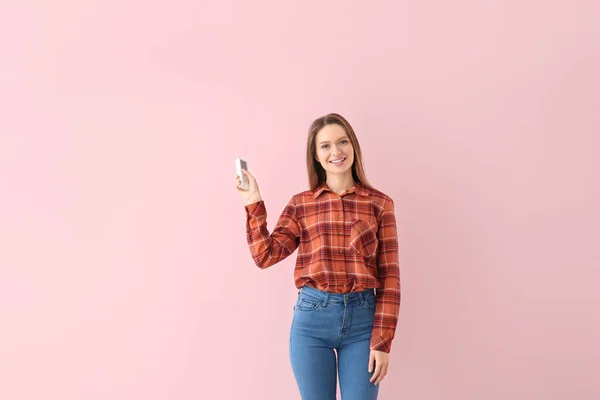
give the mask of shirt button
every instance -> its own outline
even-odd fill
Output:
[[[343,254],[343,250],[342,250],[337,251],[341,254],[342,252]]]
[[[339,269],[343,270],[341,271],[344,271],[344,268],[343,267]]]
[[[341,215],[340,214],[339,219],[343,219],[343,216]]]
[[[341,231],[340,230],[339,235],[343,235],[343,231]]]

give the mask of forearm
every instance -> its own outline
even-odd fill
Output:
[[[299,229],[298,225],[293,216],[293,207],[288,204],[278,221],[271,234],[267,228],[267,214],[264,202],[261,200],[246,206],[247,216],[247,240],[252,257],[258,267],[264,269],[273,265],[289,256],[298,247]]]

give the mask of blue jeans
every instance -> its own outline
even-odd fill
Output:
[[[305,285],[300,291],[294,310],[293,320],[290,333],[289,354],[293,372],[303,400],[335,400],[337,377],[339,373],[340,390],[343,400],[377,400],[379,386],[369,381],[374,371],[369,374],[368,369],[370,350],[370,343],[375,307],[375,295],[373,289],[345,294],[328,293]]]

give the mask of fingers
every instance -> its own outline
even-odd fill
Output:
[[[377,385],[384,379],[388,372],[389,360],[381,354],[376,351],[371,351],[369,359],[369,366],[368,371],[371,372],[373,371],[373,365],[374,363],[375,370],[369,381],[375,385]]]
[[[250,191],[255,192],[253,191],[258,191],[258,184],[254,176],[248,171],[244,169],[243,168],[243,173],[245,174],[248,179],[248,183]]]
[[[258,185],[254,177],[248,170],[242,169],[243,174],[247,177],[248,189],[246,190],[239,188],[242,182],[241,178],[236,174],[236,186],[238,187],[238,192],[243,193],[254,196],[254,197],[259,196],[259,190]]]
[[[235,184],[236,188],[239,193],[243,193],[247,192],[245,190],[240,188],[241,181],[239,177],[239,176],[236,175],[235,178]]]
[[[242,169],[242,171],[247,177],[248,175],[249,180],[253,180],[255,179],[253,175],[248,171],[244,169]]]
[[[378,385],[384,379],[387,374],[388,370],[388,365],[386,364],[384,365],[382,365],[376,379],[374,383],[374,385]]]
[[[370,380],[375,385],[379,384],[385,377],[387,374],[387,365],[378,365],[380,366],[376,366],[375,371],[373,375]]]
[[[375,382],[374,384],[377,384],[377,380],[379,377],[381,370],[382,369],[381,364],[377,363],[376,362],[375,370],[370,380],[370,382]]]

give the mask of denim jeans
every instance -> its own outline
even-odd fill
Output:
[[[330,293],[305,286],[299,291],[290,332],[289,353],[292,368],[301,396],[302,400],[335,400],[338,375],[342,400],[377,400],[379,386],[369,382],[373,372],[368,372],[371,334],[375,309],[375,295],[373,289],[345,294]]]

